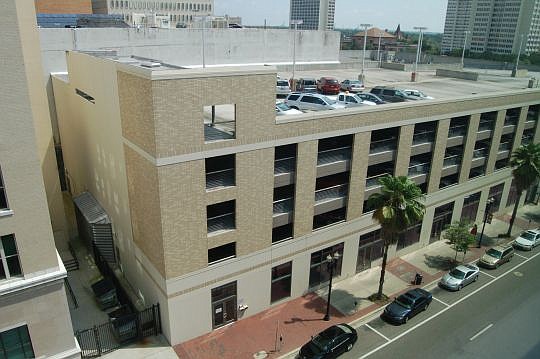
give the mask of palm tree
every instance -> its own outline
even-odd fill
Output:
[[[394,177],[388,175],[379,179],[379,182],[382,186],[381,192],[373,194],[368,198],[368,206],[375,209],[373,217],[381,226],[381,230],[384,241],[382,265],[378,291],[377,294],[377,299],[381,299],[383,288],[389,246],[397,241],[399,233],[422,219],[425,211],[425,206],[421,202],[424,198],[420,188],[415,183],[405,176]]]
[[[517,193],[517,197],[512,214],[507,232],[507,236],[510,236],[515,219],[522,194],[526,190],[540,178],[540,144],[528,143],[530,144],[522,145],[511,154],[510,165],[513,168],[512,173]]]

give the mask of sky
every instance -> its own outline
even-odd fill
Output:
[[[405,31],[413,31],[413,27],[418,26],[428,27],[427,32],[443,32],[447,0],[336,0],[335,28],[358,28],[361,23],[370,23],[374,26],[383,29],[388,29],[394,31],[398,24],[401,24],[401,29]],[[241,16],[243,25],[263,25],[266,18],[267,25],[277,26],[282,25],[287,26],[289,19],[289,0],[214,0],[214,15],[222,15]]]

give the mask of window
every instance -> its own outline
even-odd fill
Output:
[[[235,229],[235,200],[232,200],[207,206],[207,228],[208,234]]]
[[[205,141],[214,141],[231,139],[235,139],[235,132],[236,104],[224,104],[222,105],[214,105],[204,106],[203,111],[204,131]]]
[[[15,240],[14,234],[10,234],[8,235],[0,236],[0,280],[6,279],[10,279],[12,277],[21,276],[22,272]]]
[[[33,358],[35,357],[27,326],[23,325],[0,333],[0,358]]]
[[[292,267],[292,262],[289,262],[273,267],[271,271],[271,304],[277,301],[291,296],[291,289]]]
[[[0,170],[0,211],[9,209],[6,192],[5,190],[5,186],[3,181],[1,169]]]
[[[208,264],[212,264],[215,263],[236,257],[236,242],[232,242],[218,247],[212,248],[208,250]]]
[[[206,190],[233,186],[235,185],[235,154],[230,155],[208,158],[205,159],[206,183]]]

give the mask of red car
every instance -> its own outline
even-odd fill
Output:
[[[317,82],[317,90],[324,94],[337,94],[341,91],[341,86],[339,82],[336,78],[330,77],[321,77]]]

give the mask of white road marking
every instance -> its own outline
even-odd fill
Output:
[[[450,305],[443,301],[437,298],[433,297],[431,298],[434,300],[435,300],[440,303],[446,306],[447,307],[451,306]]]
[[[367,323],[363,325],[365,325],[365,326],[383,338],[388,342],[389,340],[390,342],[390,339],[372,327],[368,324]]]
[[[481,273],[485,275],[494,279],[496,278],[496,277],[483,271],[478,271]]]
[[[468,340],[472,341],[489,329],[494,325],[492,323],[490,324],[486,327],[480,331]]]
[[[517,253],[514,253],[514,255],[524,259],[528,259],[528,257],[522,255]]]
[[[497,281],[533,259],[540,255],[540,253],[538,253],[513,267],[511,269],[478,288],[472,292],[460,299],[453,303],[449,306],[436,313],[432,316],[415,325],[404,332],[400,334],[386,342],[360,357],[359,359],[364,359],[394,342],[403,337],[414,330],[430,321],[436,318],[450,309],[472,296],[478,292],[491,285]]]

